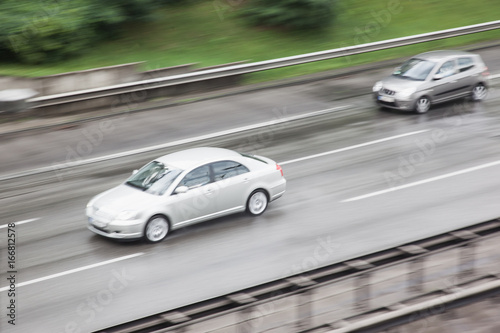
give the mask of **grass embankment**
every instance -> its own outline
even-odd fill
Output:
[[[302,33],[250,27],[237,15],[239,8],[230,7],[225,0],[200,1],[187,7],[166,8],[157,14],[157,21],[123,27],[122,38],[99,44],[80,56],[62,63],[34,66],[0,63],[0,75],[39,76],[133,62],[144,61],[143,69],[152,69],[196,62],[201,67],[227,63],[241,60],[258,61],[318,51],[417,34],[497,20],[500,12],[500,2],[496,0],[480,0],[474,1],[452,0],[447,1],[433,0],[414,1],[410,0],[347,0],[337,1],[337,14],[331,27],[322,32]],[[396,57],[406,56],[428,50],[453,47],[487,40],[500,39],[500,30],[488,32],[365,54],[257,73],[247,77],[247,82],[265,81],[311,73]]]

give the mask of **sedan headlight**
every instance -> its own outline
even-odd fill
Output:
[[[116,216],[116,220],[132,220],[136,218],[138,216],[139,212],[135,211],[123,211]]]
[[[377,92],[380,91],[383,86],[383,83],[381,81],[377,81],[379,82],[376,82],[372,89],[373,92]]]
[[[406,88],[399,92],[398,93],[399,97],[404,98],[409,98],[414,92],[415,94],[416,89],[414,88]]]
[[[89,216],[93,213],[93,202],[91,201],[89,201],[86,206],[86,215]]]

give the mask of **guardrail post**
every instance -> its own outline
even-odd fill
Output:
[[[299,302],[298,307],[298,316],[297,327],[298,331],[303,331],[312,328],[312,305],[311,301],[312,297],[312,289],[308,289],[300,292],[298,295]]]
[[[309,287],[315,284],[315,282],[304,275],[292,277],[287,279],[294,287],[298,288],[297,299],[298,297],[296,317],[296,322],[295,326],[297,331],[303,331],[312,328],[312,321],[311,317],[312,313],[312,291]]]
[[[240,310],[240,318],[239,323],[237,326],[237,332],[240,333],[252,333],[251,316],[252,311],[252,307],[247,307]]]
[[[355,281],[356,286],[355,287],[355,299],[356,309],[362,312],[368,311],[370,308],[369,304],[370,300],[370,273],[364,272],[357,277]]]
[[[251,322],[252,318],[251,318],[253,307],[251,306],[244,306],[239,312],[239,319],[236,325],[236,331],[239,333],[252,333],[253,330]],[[256,299],[249,295],[244,293],[239,293],[233,294],[226,296],[232,301],[240,305],[246,305],[256,301]]]
[[[480,236],[468,230],[463,230],[459,231],[453,232],[451,234],[458,238],[469,241],[460,247],[460,263],[458,275],[458,283],[466,282],[472,279],[475,273],[475,252],[476,244],[474,241],[474,239]]]
[[[408,245],[397,248],[401,251],[410,255],[415,256],[409,261],[408,282],[408,292],[411,296],[412,293],[419,294],[423,292],[423,288],[425,273],[425,268],[424,263],[425,257],[421,255],[427,252],[427,250],[417,245]]]
[[[459,279],[459,283],[468,281],[474,276],[475,272],[475,256],[476,242],[469,242],[461,247],[460,252],[460,262]]]
[[[411,295],[413,293],[420,294],[423,292],[423,286],[425,273],[424,266],[424,257],[416,257],[410,261],[409,281],[408,286],[408,290]]]
[[[372,268],[374,265],[364,260],[354,260],[344,263],[348,267],[356,269],[362,272],[355,279],[355,288],[354,292],[355,302],[355,309],[361,312],[369,311],[370,307],[370,273],[365,270]]]

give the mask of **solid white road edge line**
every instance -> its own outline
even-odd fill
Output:
[[[18,283],[17,282],[16,287],[20,287],[51,279],[67,275],[89,269],[109,264],[128,259],[143,255],[145,253],[141,252],[121,257],[94,264],[89,265],[55,274],[36,279],[24,282]],[[9,286],[0,288],[0,292],[4,291],[9,290]]]
[[[14,223],[16,226],[22,224],[33,222],[38,220],[41,218],[33,218],[31,219],[24,220],[17,222],[12,222],[10,223]],[[9,225],[7,224],[3,224],[5,225],[0,225],[0,229],[5,228]]]
[[[375,196],[387,193],[420,185],[451,177],[464,174],[483,169],[494,166],[500,165],[500,160],[498,161],[492,162],[469,168],[457,171],[439,176],[434,177],[411,183],[399,186],[394,187],[384,190],[378,191],[355,197],[343,200],[340,202],[348,202],[355,201]]]
[[[392,140],[404,137],[418,134],[430,131],[430,128],[425,130],[416,131],[398,135],[384,138],[355,145],[337,149],[317,154],[291,160],[278,163],[278,164],[283,165],[299,162],[306,160],[324,156],[354,149],[364,147],[375,144]]]

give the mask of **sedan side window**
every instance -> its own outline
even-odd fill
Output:
[[[226,179],[245,173],[249,172],[249,169],[240,163],[232,161],[223,161],[219,162],[216,162],[212,164],[214,175],[214,181],[218,181]]]
[[[187,174],[179,184],[178,186],[186,186],[191,189],[192,188],[199,187],[210,183],[210,170],[209,165],[204,165],[193,170]]]
[[[443,77],[447,77],[452,75],[455,74],[455,67],[454,60],[450,60],[450,61],[445,62],[438,71],[437,74],[443,75],[441,76]]]

